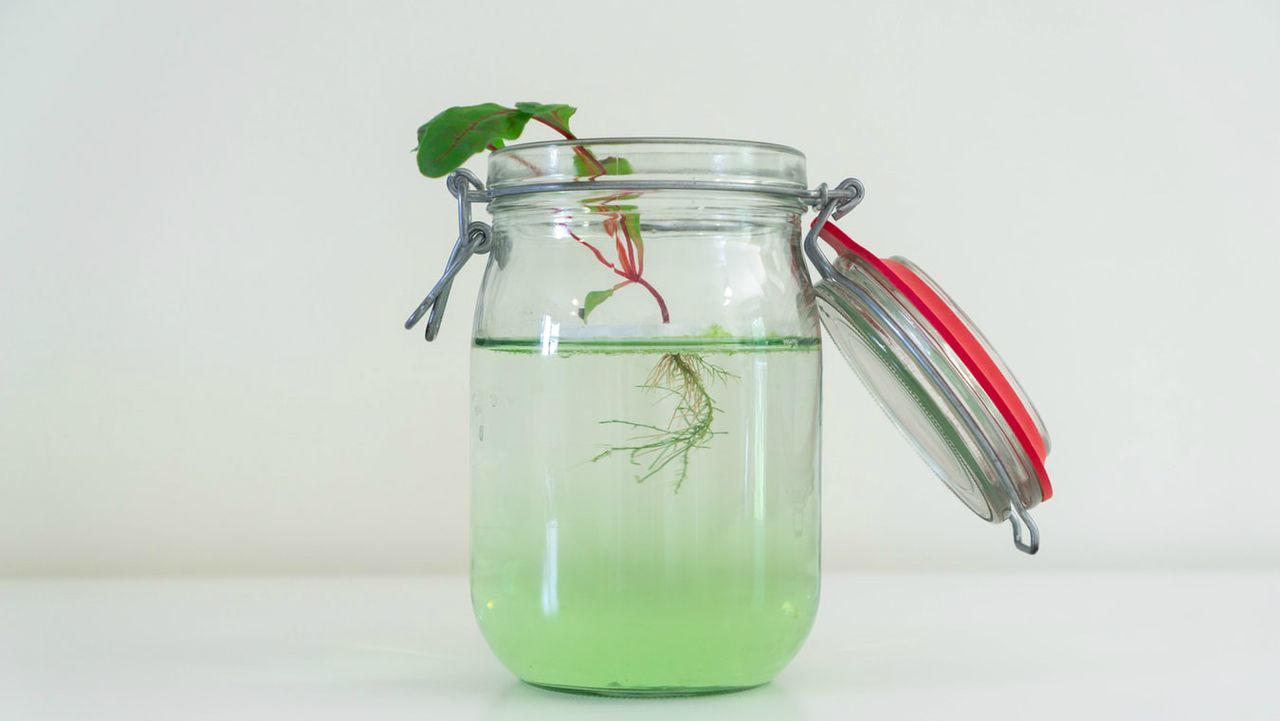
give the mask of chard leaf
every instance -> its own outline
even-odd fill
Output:
[[[529,113],[492,103],[451,107],[438,114],[418,129],[417,161],[421,173],[429,177],[441,177],[458,168],[470,157],[487,149],[490,144],[500,148],[504,139],[511,140],[518,138],[531,116]]]
[[[548,124],[562,134],[572,139],[573,135],[569,128],[569,120],[576,111],[575,107],[565,104],[548,104],[533,102],[517,102],[515,108],[519,111]]]
[[[632,166],[626,158],[609,156],[599,161],[604,170],[604,174],[611,175],[624,175],[633,174]],[[575,155],[574,159],[575,173],[579,176],[594,176],[599,175],[598,168],[590,166],[581,156]]]
[[[606,290],[592,291],[587,293],[584,299],[584,304],[580,312],[580,318],[585,322],[592,311],[614,294],[615,288],[605,289]]]

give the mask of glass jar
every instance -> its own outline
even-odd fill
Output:
[[[471,583],[475,616],[492,651],[519,679],[557,689],[626,695],[703,693],[755,686],[769,681],[794,656],[812,626],[819,594],[819,443],[821,362],[815,301],[800,247],[805,158],[795,149],[760,143],[665,140],[537,142],[498,150],[488,160],[492,243],[475,319],[471,369],[472,550]],[[514,190],[575,180],[575,188],[512,194]],[[761,192],[707,190],[707,182],[757,186]],[[592,188],[596,168],[608,171],[611,190]],[[698,189],[679,189],[680,181],[698,181]]]

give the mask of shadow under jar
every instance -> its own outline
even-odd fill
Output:
[[[811,628],[819,596],[819,520],[820,346],[814,296],[800,252],[802,203],[795,197],[761,192],[645,188],[646,181],[706,181],[805,190],[805,157],[788,147],[743,142],[634,139],[540,143],[514,146],[492,153],[489,162],[493,240],[475,319],[472,359],[472,601],[481,632],[498,658],[525,682],[561,690],[623,695],[697,694],[752,687],[767,682],[794,656]],[[502,195],[504,189],[572,180],[582,189]],[[596,189],[602,181],[634,184],[634,189]],[[611,172],[593,181],[593,158]]]

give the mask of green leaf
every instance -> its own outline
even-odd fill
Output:
[[[583,307],[580,311],[580,316],[584,322],[592,311],[614,294],[614,288],[604,290],[588,292],[585,297]]]
[[[623,227],[627,236],[633,243],[635,247],[636,265],[642,272],[644,260],[644,246],[641,234],[639,213],[633,209],[622,213]]]
[[[625,175],[632,174],[632,167],[628,160],[624,158],[611,156],[599,160],[604,169],[604,174],[611,175]],[[596,176],[598,168],[589,166],[580,155],[575,155],[574,160],[575,172],[576,176]]]
[[[518,102],[515,106],[517,110],[548,124],[562,133],[572,137],[569,127],[569,121],[576,111],[575,107],[565,104],[548,104],[533,102]]]
[[[643,248],[640,227],[639,213],[634,211],[631,211],[622,213],[624,226],[627,234],[640,250]]]
[[[418,129],[417,161],[421,173],[429,177],[441,177],[456,169],[472,156],[487,149],[490,144],[500,148],[504,139],[512,140],[518,138],[531,117],[530,113],[492,103],[452,107],[438,114]]]

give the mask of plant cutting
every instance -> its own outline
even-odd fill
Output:
[[[718,409],[708,389],[712,383],[724,383],[735,376],[696,353],[664,353],[640,389],[674,399],[674,408],[666,427],[623,420],[605,420],[600,423],[624,425],[643,432],[623,445],[609,445],[592,459],[596,462],[617,454],[625,454],[632,464],[643,467],[636,477],[637,482],[648,480],[675,462],[674,490],[678,491],[687,478],[691,452],[705,447],[717,433],[711,427]],[[531,121],[550,128],[567,140],[577,140],[568,125],[577,108],[564,104],[517,102],[512,108],[495,103],[451,107],[441,112],[418,129],[417,161],[420,172],[427,177],[441,177],[455,170],[475,154],[502,149],[507,141],[518,139]],[[613,260],[601,248],[610,244],[582,237],[568,224],[569,217],[559,223],[561,229],[620,280],[607,287],[585,293],[578,315],[585,324],[596,309],[626,287],[637,286],[652,296],[663,324],[671,323],[670,310],[661,292],[645,278],[645,249],[638,205],[629,203],[640,196],[639,192],[607,194],[582,200],[582,209],[599,218],[599,226],[612,243]],[[598,157],[584,145],[576,143],[573,147],[575,173],[589,182],[601,177],[632,174],[631,162],[621,157]],[[542,174],[538,168],[526,162],[526,167],[535,175]]]

